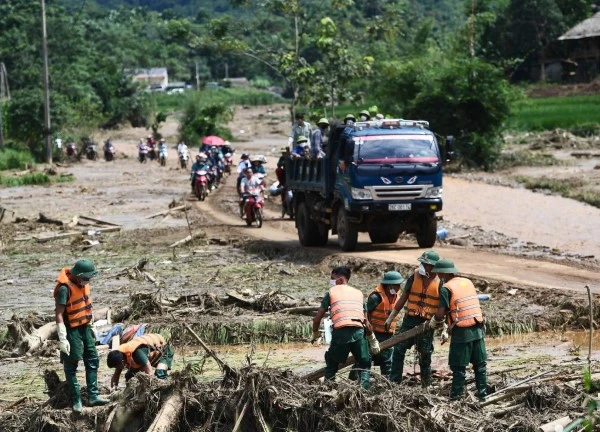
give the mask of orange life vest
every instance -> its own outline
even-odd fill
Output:
[[[151,365],[154,366],[163,353],[163,349],[167,343],[161,334],[147,334],[142,336],[136,337],[124,344],[119,346],[118,350],[122,352],[125,356],[128,369],[141,369],[144,365],[137,364],[133,359],[133,354],[135,350],[141,347],[147,347],[149,350],[149,360]]]
[[[406,313],[411,316],[418,316],[429,320],[434,315],[435,315],[439,306],[439,289],[440,279],[436,276],[433,280],[432,278],[427,286],[423,285],[424,279],[415,269],[413,280],[405,308]]]
[[[345,327],[363,327],[364,315],[364,298],[362,293],[357,289],[347,285],[337,285],[330,288],[329,292],[330,298],[330,314],[334,329]]]
[[[388,332],[385,328],[385,323],[391,312],[398,300],[398,296],[397,293],[391,296],[391,300],[386,293],[385,289],[382,284],[379,284],[375,290],[370,295],[378,294],[382,300],[373,311],[370,312],[370,321],[375,332],[394,334],[397,322],[397,316],[393,321]]]
[[[71,281],[69,277],[70,273],[70,268],[63,268],[58,275],[54,291],[54,297],[56,300],[58,293],[59,286],[66,285],[68,289],[68,294],[67,303],[65,309],[64,317],[65,324],[72,328],[81,326],[90,322],[92,318],[92,305],[90,289],[88,285],[81,287]]]
[[[450,291],[451,296],[450,301],[450,309],[448,317],[449,330],[455,326],[463,328],[466,327],[471,327],[477,324],[483,323],[483,316],[476,290],[472,282],[468,279],[460,277],[454,277],[443,285]]]

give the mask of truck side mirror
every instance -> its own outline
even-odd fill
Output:
[[[453,136],[448,136],[446,137],[445,150],[445,160],[448,162],[453,160],[455,156],[455,137]]]

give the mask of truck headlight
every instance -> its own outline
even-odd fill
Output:
[[[351,195],[353,199],[358,200],[368,200],[372,199],[372,195],[370,190],[361,188],[351,188]]]
[[[426,190],[425,194],[425,198],[441,198],[442,196],[442,191],[443,191],[442,187],[430,187]]]

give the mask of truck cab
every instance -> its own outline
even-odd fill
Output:
[[[435,213],[442,210],[442,156],[434,133],[430,131],[428,121],[394,119],[358,122],[351,126],[340,125],[332,128],[324,159],[291,159],[286,170],[286,184],[293,190],[296,202],[296,221],[300,242],[307,247],[326,244],[329,231],[338,235],[338,242],[343,250],[350,251],[356,249],[358,232],[368,232],[372,243],[395,243],[401,232],[415,233],[419,247],[432,247],[436,240],[437,220]]]

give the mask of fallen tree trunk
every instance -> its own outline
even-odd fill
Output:
[[[394,346],[401,342],[405,341],[423,333],[429,329],[429,322],[427,321],[422,324],[407,331],[396,335],[385,341],[380,344],[380,348],[382,351],[386,349]],[[325,368],[322,368],[301,377],[310,382],[317,380],[324,376]],[[354,360],[353,356],[349,356],[347,361],[338,368],[338,372],[342,369],[351,365],[354,364]]]
[[[152,423],[147,430],[147,432],[169,432],[178,430],[179,426],[179,417],[183,408],[183,397],[178,393],[172,393],[166,400]]]
[[[63,221],[45,216],[43,213],[39,213],[39,217],[37,222],[42,223],[54,224],[59,226],[63,226],[64,225]]]
[[[39,328],[35,330],[29,335],[27,335],[21,343],[19,349],[19,354],[31,353],[39,348],[49,339],[53,336],[57,334],[57,328],[56,323],[52,322],[46,324]]]
[[[80,236],[82,235],[82,231],[70,231],[72,232],[57,233],[49,235],[43,236],[37,236],[33,238],[39,243],[47,242],[47,241],[65,238],[70,237]]]

